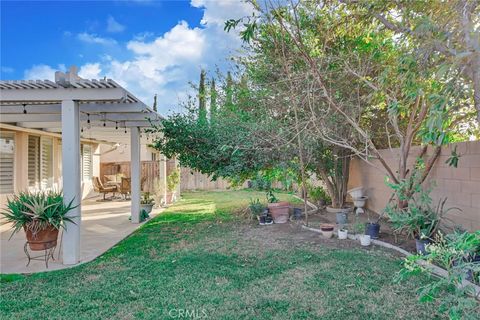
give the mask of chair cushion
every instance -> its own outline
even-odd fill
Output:
[[[119,173],[117,174],[116,175],[116,182],[121,182],[123,176],[124,177],[126,176],[122,173]]]
[[[104,175],[105,181],[106,182],[117,182],[116,177],[116,175]]]

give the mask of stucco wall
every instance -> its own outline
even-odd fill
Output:
[[[443,198],[447,197],[446,207],[458,207],[463,211],[452,210],[449,216],[454,222],[470,230],[480,230],[480,141],[472,141],[453,144],[442,148],[441,155],[437,160],[430,174],[427,182],[433,182],[437,185],[432,192],[432,198],[436,202]],[[390,189],[384,183],[384,175],[380,169],[381,165],[376,161],[372,162],[379,168],[374,167],[359,159],[355,159],[351,162],[349,188],[363,186],[369,199],[367,203],[368,208],[376,212],[381,212],[387,203],[391,193]],[[395,171],[397,166],[398,149],[380,151],[387,161]],[[457,152],[461,155],[457,169],[450,167],[445,163],[455,146],[457,146]],[[412,149],[412,155],[409,159],[410,164],[415,161],[415,157],[419,152],[419,147]],[[432,154],[430,149],[427,154]]]

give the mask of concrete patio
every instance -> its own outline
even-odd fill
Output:
[[[99,197],[82,201],[81,244],[80,259],[80,263],[84,263],[94,259],[102,254],[121,240],[126,237],[143,224],[132,224],[129,218],[131,211],[131,205],[130,201],[119,200],[103,202],[98,202]],[[26,265],[28,260],[24,252],[25,236],[23,231],[18,232],[9,240],[11,233],[10,224],[4,224],[0,226],[1,239],[0,266],[0,273],[30,273],[55,270],[76,266],[74,265],[63,265],[59,248],[61,236],[59,236],[59,241],[54,255],[55,261],[50,258],[48,270],[45,266],[45,261],[32,260],[27,268]],[[161,212],[163,209],[153,209],[151,216],[152,217]],[[34,252],[34,255],[38,255],[43,252]]]

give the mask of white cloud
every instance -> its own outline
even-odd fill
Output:
[[[107,26],[106,31],[112,33],[116,33],[124,31],[126,28],[125,26],[121,24],[117,21],[111,16],[110,15],[107,19]]]
[[[223,27],[225,21],[229,19],[238,19],[252,14],[252,6],[246,2],[238,0],[234,1],[230,0],[192,0],[191,3],[192,6],[198,8],[204,8],[204,14],[202,20],[202,24],[208,25],[213,24],[219,25]]]
[[[77,38],[81,41],[86,43],[95,44],[105,45],[105,46],[117,44],[116,40],[109,38],[103,38],[98,36],[94,34],[90,34],[85,32],[77,35]]]
[[[55,77],[55,72],[58,71],[65,71],[66,69],[64,65],[58,65],[56,69],[48,65],[42,64],[37,65],[31,66],[33,67],[24,71],[24,79],[33,80],[49,80],[54,81]]]
[[[79,76],[85,79],[98,79],[102,78],[101,73],[102,71],[99,63],[88,63],[80,67],[80,69],[78,73]]]

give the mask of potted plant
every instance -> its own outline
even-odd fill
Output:
[[[167,203],[169,198],[170,200],[169,204],[175,202],[176,196],[176,190],[180,182],[180,171],[177,167],[166,177],[167,183]]]
[[[155,203],[153,198],[150,196],[150,192],[145,192],[144,191],[143,196],[140,202],[140,208],[141,212],[143,210],[148,214],[150,214],[152,210]]]
[[[333,224],[329,224],[325,223],[326,224],[322,224],[321,223],[320,228],[322,232],[322,235],[326,238],[331,238],[333,234],[334,226]]]
[[[267,193],[268,209],[273,219],[274,223],[280,224],[285,223],[288,221],[289,215],[289,203],[284,201],[279,201],[271,190],[270,189]]]
[[[369,246],[371,242],[371,238],[370,235],[366,234],[365,233],[365,224],[360,223],[356,223],[354,226],[354,230],[357,235],[357,239],[360,240],[361,245],[364,246]]]
[[[73,205],[73,198],[68,204],[64,204],[63,194],[60,192],[49,191],[51,192],[40,192],[34,193],[26,192],[22,192],[12,198],[7,200],[7,204],[5,210],[1,212],[7,222],[12,224],[12,236],[21,229],[24,229],[29,246],[31,250],[36,251],[49,249],[55,247],[57,244],[58,233],[61,228],[65,228],[66,222],[74,223],[73,218],[67,215],[71,210],[77,207]]]
[[[348,230],[345,228],[339,228],[338,231],[338,238],[342,240],[344,240],[348,238]]]
[[[251,199],[249,205],[249,209],[252,216],[258,220],[260,225],[265,225],[266,223],[266,215],[264,214],[265,210],[265,208],[258,198],[256,199]]]

